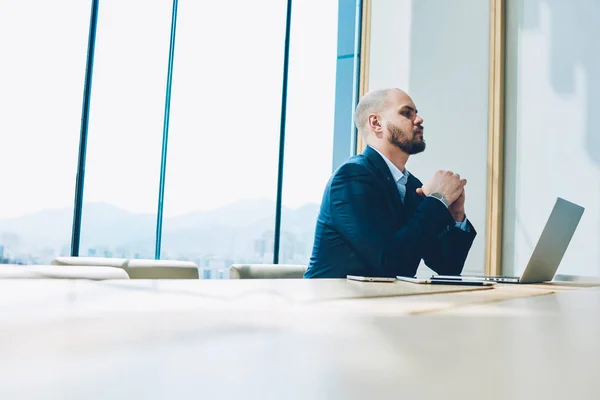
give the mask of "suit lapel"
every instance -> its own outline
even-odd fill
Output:
[[[379,153],[367,145],[363,154],[370,161],[372,165],[376,167],[378,175],[387,192],[387,196],[390,202],[391,208],[396,212],[403,213],[404,206],[401,200],[398,188],[387,165]]]

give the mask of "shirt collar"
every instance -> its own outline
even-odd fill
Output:
[[[390,171],[395,182],[397,182],[403,178],[404,177],[405,178],[405,182],[407,181],[410,174],[406,168],[402,171],[398,168],[387,158],[378,150],[371,146],[368,147],[370,147],[378,153],[383,159],[387,165]]]

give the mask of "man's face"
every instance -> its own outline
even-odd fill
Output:
[[[389,143],[397,147],[406,153],[410,155],[419,153],[425,150],[426,146],[425,141],[423,137],[424,133],[423,120],[417,113],[416,107],[409,96],[402,92],[398,91],[391,94],[385,112],[381,114],[384,120],[383,125],[386,131],[386,137]]]

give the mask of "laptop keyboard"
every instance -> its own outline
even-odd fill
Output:
[[[519,282],[520,278],[519,277],[509,276],[498,276],[496,277],[486,277],[486,281],[487,280],[498,282]]]

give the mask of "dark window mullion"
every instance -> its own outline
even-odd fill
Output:
[[[82,220],[83,196],[85,176],[86,157],[90,106],[95,49],[98,14],[99,0],[92,0],[90,23],[88,41],[86,68],[82,109],[79,149],[76,179],[74,206],[74,211],[71,241],[71,256],[79,256],[79,252]]]
[[[285,139],[286,124],[287,104],[288,74],[289,68],[289,58],[290,42],[291,22],[292,0],[288,0],[287,3],[286,29],[284,49],[283,77],[280,129],[277,188],[275,221],[274,240],[273,263],[278,265],[279,261],[280,240],[281,232],[282,195],[284,161]]]
[[[167,149],[170,114],[172,79],[174,55],[176,31],[177,18],[178,0],[173,0],[172,16],[170,36],[170,43],[168,65],[166,89],[165,102],[163,129],[163,136],[161,158],[161,166],[159,182],[159,191],[156,230],[155,249],[155,259],[160,259],[161,249],[164,197],[164,193],[166,173]]]

